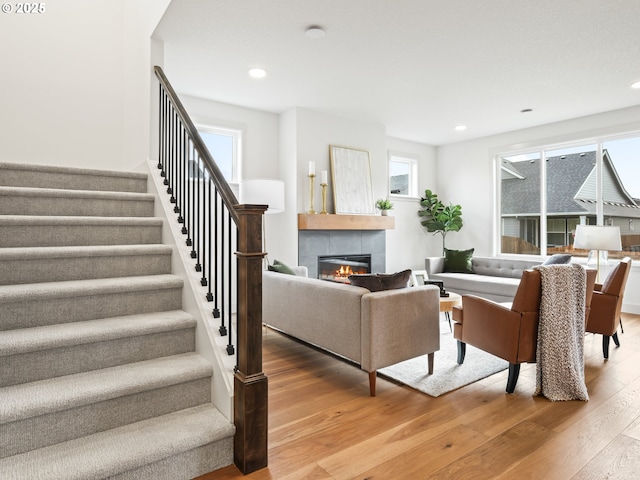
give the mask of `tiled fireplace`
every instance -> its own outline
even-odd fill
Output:
[[[299,230],[298,263],[308,268],[310,278],[318,278],[318,258],[326,256],[357,255],[371,255],[370,271],[374,273],[385,273],[386,261],[386,234],[385,230]]]

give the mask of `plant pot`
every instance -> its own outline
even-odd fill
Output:
[[[381,210],[381,215],[383,216],[387,216],[388,214],[388,210]]]

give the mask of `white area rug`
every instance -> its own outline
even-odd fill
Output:
[[[435,353],[434,372],[431,376],[427,374],[427,355],[418,357],[378,370],[378,373],[434,397],[444,394],[499,372],[508,368],[508,362],[467,344],[465,359],[463,365],[457,365],[457,342],[449,331],[441,334],[440,350]]]

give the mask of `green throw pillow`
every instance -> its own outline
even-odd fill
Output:
[[[475,273],[472,264],[472,260],[474,249],[464,250],[451,250],[445,248],[445,257],[444,272],[453,273]]]
[[[295,272],[287,265],[277,260],[274,260],[273,265],[268,265],[268,270],[271,271],[292,275],[295,275]]]

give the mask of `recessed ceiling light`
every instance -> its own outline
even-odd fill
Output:
[[[312,25],[307,28],[305,32],[306,36],[314,39],[321,38],[325,36],[325,32],[324,31],[321,27],[316,25]]]
[[[249,75],[254,78],[263,78],[266,76],[266,72],[264,69],[260,68],[253,68],[249,70]]]
[[[463,131],[467,129],[467,126],[465,125],[458,125],[454,127],[455,132],[456,131]]]
[[[640,81],[637,81],[631,84],[631,88],[636,89],[640,89]]]

